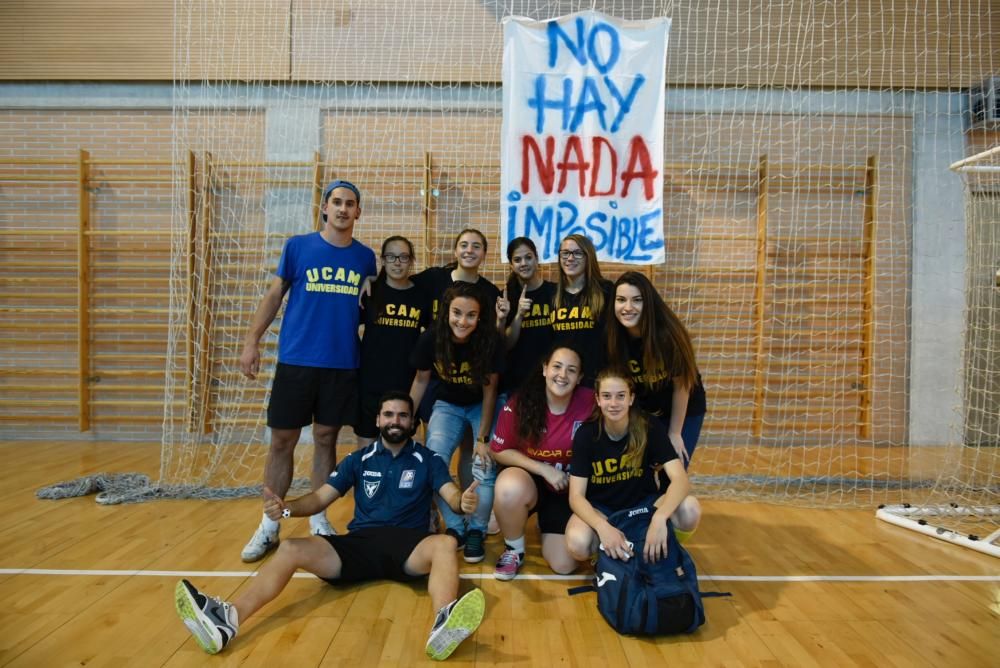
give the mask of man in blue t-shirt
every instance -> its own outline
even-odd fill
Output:
[[[335,467],[337,436],[342,425],[354,423],[357,413],[359,345],[359,292],[364,282],[377,273],[373,250],[352,238],[354,226],[361,213],[359,189],[348,181],[337,180],[325,188],[321,209],[324,225],[321,231],[292,237],[285,243],[275,276],[254,315],[240,360],[241,371],[249,378],[255,378],[260,368],[260,340],[276,316],[287,293],[288,299],[280,329],[278,355],[267,413],[267,425],[271,430],[271,441],[264,476],[265,485],[282,497],[288,491],[293,475],[294,451],[303,427],[312,424],[314,456],[311,480],[313,490],[318,489]],[[279,524],[264,514],[254,535],[242,551],[243,562],[257,561],[279,544]],[[322,509],[309,520],[312,535],[335,534]]]
[[[414,416],[413,403],[407,393],[395,391],[384,394],[379,403],[376,421],[380,436],[373,444],[350,454],[321,488],[289,503],[265,487],[265,512],[273,519],[310,515],[325,508],[354,488],[355,513],[347,535],[290,538],[230,603],[203,594],[185,579],[175,585],[175,603],[179,616],[204,650],[213,654],[222,650],[236,635],[240,623],[279,595],[297,569],[307,570],[334,585],[384,579],[409,582],[429,574],[428,588],[436,618],[424,650],[432,659],[445,659],[479,627],[486,607],[483,592],[475,588],[458,599],[459,582],[456,538],[449,535],[428,533],[428,518],[435,491],[457,512],[473,513],[479,502],[475,482],[463,493],[451,479],[445,461],[412,439]]]

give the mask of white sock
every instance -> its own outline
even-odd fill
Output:
[[[271,519],[265,514],[264,514],[261,522],[261,526],[269,533],[274,533],[278,532],[279,528],[279,522]]]
[[[230,604],[228,608],[228,612],[227,616],[228,620],[234,629],[238,631],[239,623],[239,618],[238,611],[234,605]]]
[[[315,529],[318,525],[329,524],[325,514],[325,510],[310,516],[310,527]]]
[[[505,536],[505,542],[507,546],[513,550],[519,555],[523,556],[525,552],[525,538],[523,534],[521,536],[515,539],[507,539]]]

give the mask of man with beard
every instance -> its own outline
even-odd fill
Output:
[[[322,510],[354,487],[355,513],[347,535],[315,536],[285,540],[246,589],[229,603],[201,593],[187,580],[180,580],[175,587],[176,608],[183,622],[205,652],[218,653],[236,636],[239,624],[280,594],[296,570],[301,568],[334,585],[382,579],[409,582],[429,574],[427,587],[436,616],[425,650],[429,657],[440,660],[448,657],[462,641],[475,631],[484,615],[485,601],[482,591],[475,588],[458,599],[459,580],[455,538],[448,535],[428,534],[427,521],[435,491],[457,512],[472,513],[478,504],[475,481],[464,493],[453,483],[444,460],[413,440],[414,405],[406,392],[389,392],[380,399],[376,422],[380,435],[374,443],[347,456],[323,486],[308,495],[286,502],[265,487],[265,512],[273,519],[311,515]]]

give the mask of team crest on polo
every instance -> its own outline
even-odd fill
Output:
[[[404,470],[401,476],[399,486],[400,489],[407,489],[412,488],[414,483],[415,477],[415,470]]]
[[[364,489],[365,493],[368,498],[373,498],[373,497],[377,491],[381,481],[379,480],[372,481],[364,480]]]

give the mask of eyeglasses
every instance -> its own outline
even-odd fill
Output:
[[[409,263],[411,259],[411,255],[407,254],[401,254],[397,255],[393,254],[386,254],[382,256],[382,257],[385,262],[394,264],[398,263],[402,263],[404,264]]]
[[[560,250],[559,255],[560,259],[568,259],[572,258],[577,259],[583,259],[585,256],[585,251],[579,250]]]

